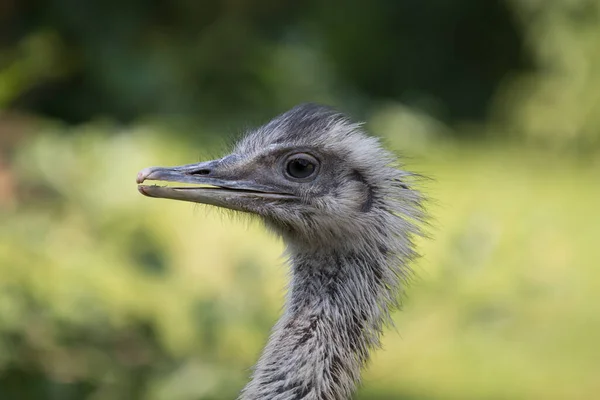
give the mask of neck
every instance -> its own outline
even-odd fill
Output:
[[[275,326],[270,338],[256,367],[251,381],[244,390],[240,398],[244,400],[273,399],[287,400],[312,399],[346,399],[351,396],[360,377],[360,371],[369,358],[369,351],[378,345],[382,327],[389,318],[389,312],[396,304],[396,297],[400,279],[397,256],[389,256],[382,246],[374,251],[359,253],[350,250],[309,253],[297,252],[291,256],[292,266],[292,277],[284,314]]]

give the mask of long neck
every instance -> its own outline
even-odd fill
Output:
[[[241,400],[275,399],[285,400],[346,399],[351,396],[360,378],[360,371],[368,359],[370,349],[378,345],[382,328],[395,302],[399,274],[388,265],[390,261],[382,248],[365,254],[350,252],[342,253],[305,254],[299,253],[292,255],[292,277],[284,314],[275,326],[267,345],[255,369],[252,379],[240,396]]]

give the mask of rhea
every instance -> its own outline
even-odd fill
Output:
[[[257,215],[273,231],[283,238],[291,267],[289,288],[283,313],[273,329],[249,382],[240,395],[241,400],[338,400],[350,398],[360,380],[361,370],[369,359],[370,351],[379,346],[383,328],[390,322],[390,312],[399,306],[399,298],[410,272],[409,264],[416,255],[413,240],[420,232],[419,226],[424,217],[421,194],[415,187],[415,175],[403,169],[394,155],[383,148],[377,139],[366,134],[360,124],[354,123],[341,113],[324,106],[305,104],[296,107],[247,134],[235,147],[231,154],[216,160],[174,167],[152,167],[141,170],[137,177],[139,191],[145,196],[201,203]],[[199,185],[180,187],[141,184],[148,180],[176,182]]]

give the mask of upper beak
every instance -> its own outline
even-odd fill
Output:
[[[224,159],[173,167],[149,167],[140,171],[137,176],[138,189],[141,194],[150,197],[173,199],[208,204],[238,210],[243,210],[243,200],[254,199],[289,199],[295,197],[288,193],[283,193],[275,187],[258,183],[250,179],[238,179],[232,177],[231,168],[224,168]],[[198,186],[175,187],[171,186],[141,185],[147,180],[177,182],[182,183],[204,185]]]

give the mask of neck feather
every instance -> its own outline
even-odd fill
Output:
[[[347,399],[353,393],[360,378],[360,371],[369,358],[369,351],[378,345],[383,326],[389,321],[389,312],[397,305],[396,301],[405,266],[403,260],[382,246],[369,246],[369,251],[358,252],[349,250],[311,253],[297,252],[291,255],[292,273],[289,291],[284,313],[276,325],[256,367],[251,381],[242,392],[240,399],[247,400],[269,399],[278,400]]]

